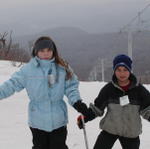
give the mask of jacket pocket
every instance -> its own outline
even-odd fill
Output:
[[[53,122],[55,126],[59,126],[60,124],[60,126],[66,124],[68,120],[67,112],[67,108],[65,104],[65,103],[60,102],[60,103],[54,106],[53,104],[53,106],[52,110],[53,108],[52,112],[53,116],[52,119],[53,117]]]

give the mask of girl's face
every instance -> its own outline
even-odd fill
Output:
[[[45,60],[49,60],[53,58],[53,51],[47,48],[41,50],[39,50],[37,54],[37,56],[41,59]]]
[[[126,67],[122,66],[120,66],[116,68],[115,73],[116,76],[119,83],[125,83],[129,81],[130,72],[129,71]]]

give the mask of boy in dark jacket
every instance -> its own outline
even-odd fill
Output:
[[[102,130],[98,137],[94,147],[94,149],[111,149],[118,138],[123,149],[139,149],[140,144],[140,140],[139,136],[142,132],[141,116],[149,121],[150,121],[150,95],[149,91],[138,82],[135,76],[132,72],[132,61],[129,56],[123,55],[119,55],[114,58],[113,63],[113,67],[114,73],[112,77],[112,81],[108,83],[103,87],[98,96],[94,101],[94,105],[90,103],[89,114],[83,117],[85,122],[93,119],[98,116],[102,116],[104,112],[105,108],[107,108],[107,111],[104,117],[100,123],[100,127]],[[83,126],[81,119],[81,115],[78,118],[78,125],[81,129]]]

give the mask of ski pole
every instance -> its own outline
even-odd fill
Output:
[[[84,116],[82,114],[81,118],[83,125],[83,130],[85,143],[86,149],[89,149],[88,145],[88,141],[87,136],[85,125]]]

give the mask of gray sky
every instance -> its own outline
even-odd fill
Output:
[[[18,35],[21,34],[30,34],[38,32],[46,29],[63,26],[69,26],[78,27],[88,32],[92,33],[109,32],[113,32],[119,30],[123,26],[129,22],[133,17],[137,15],[138,12],[148,4],[150,3],[150,0],[4,0],[0,0],[0,32],[7,30],[13,30],[14,33]]]

